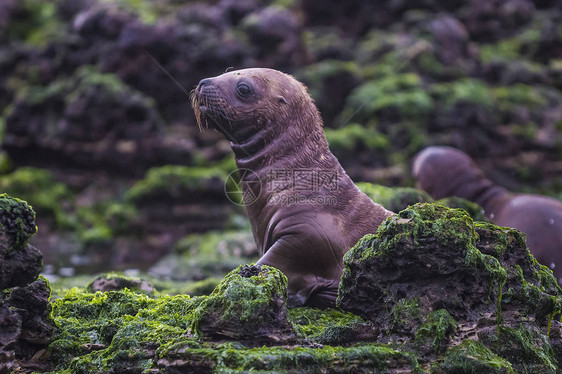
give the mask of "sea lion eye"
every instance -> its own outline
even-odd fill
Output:
[[[245,98],[246,97],[250,96],[252,93],[253,92],[251,87],[248,84],[244,83],[239,83],[237,86],[237,92],[240,96]]]

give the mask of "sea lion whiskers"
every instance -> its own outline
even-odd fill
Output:
[[[195,88],[190,91],[189,97],[196,119],[200,132],[204,132],[203,131],[201,123],[201,113],[199,107],[199,102],[196,93],[196,88]]]

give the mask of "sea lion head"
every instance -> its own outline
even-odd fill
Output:
[[[446,146],[433,146],[424,149],[416,155],[413,162],[412,173],[416,181],[416,187],[426,191],[435,199],[439,199],[453,195],[463,197],[464,191],[485,178],[482,171],[467,154],[457,149]]]
[[[304,85],[299,82],[292,77],[276,70],[263,68],[253,68],[228,72],[216,77],[203,79],[192,92],[191,101],[199,126],[205,125],[221,132],[227,139],[236,144],[245,143],[259,132],[264,139],[274,139],[286,131],[297,132],[291,135],[297,138],[314,130],[321,121],[319,114]]]

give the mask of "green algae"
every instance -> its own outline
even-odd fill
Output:
[[[197,304],[197,300],[185,295],[175,296],[162,296],[157,299],[151,299],[147,295],[136,293],[128,289],[117,291],[91,293],[83,292],[73,289],[61,298],[54,301],[52,314],[60,333],[49,346],[54,363],[60,368],[71,366],[76,372],[87,369],[96,372],[104,372],[109,366],[114,367],[124,362],[129,365],[146,367],[148,359],[138,352],[151,347],[157,348],[168,344],[176,338],[180,339],[187,334],[187,327],[190,321],[190,312]]]
[[[357,325],[366,323],[362,318],[351,313],[334,309],[316,309],[303,307],[289,309],[289,319],[293,326],[298,337],[322,344],[328,344],[335,345],[352,340],[354,334],[354,329]]]
[[[460,267],[467,277],[477,276],[485,286],[478,291],[481,298],[477,303],[482,312],[496,312],[498,326],[501,321],[501,300],[502,288],[506,281],[506,271],[495,257],[480,252],[475,246],[477,238],[472,220],[464,210],[451,209],[430,203],[424,203],[411,206],[384,221],[375,234],[366,235],[344,255],[344,269],[339,289],[337,305],[370,320],[381,320],[387,322],[393,319],[391,313],[394,307],[402,298],[409,302],[416,297],[420,297],[420,307],[427,308],[437,302],[428,300],[423,287],[429,287],[431,296],[436,299],[456,318],[466,312],[466,298],[459,294],[450,294],[444,299],[440,299],[439,292],[441,281],[449,285],[454,270]],[[377,277],[371,281],[373,285],[363,283],[365,279],[361,272],[382,272],[387,270],[392,274],[393,283]],[[412,271],[423,280],[430,277],[435,279],[434,285],[423,282],[419,289],[409,287],[405,293],[403,282],[410,283]],[[436,246],[444,249],[438,254],[429,249]],[[400,259],[400,269],[395,269],[396,265],[392,259]],[[353,303],[356,296],[360,298],[361,302]],[[385,304],[384,308],[376,304],[381,302]],[[381,280],[390,284],[379,284]],[[471,303],[470,308],[478,308]],[[371,303],[366,302],[372,297]]]
[[[492,106],[492,101],[493,97],[489,87],[485,82],[477,79],[464,78],[452,82],[433,84],[430,88],[430,95],[446,109],[450,109],[458,102],[467,102],[489,108]]]
[[[76,221],[75,233],[83,248],[87,248],[91,246],[97,247],[110,246],[115,236],[131,234],[134,230],[133,225],[137,216],[137,211],[135,206],[129,203],[123,203],[115,201],[99,201],[86,206],[77,206],[72,213],[75,217]]]
[[[466,339],[459,345],[448,350],[441,361],[437,361],[431,368],[431,373],[464,373],[468,374],[483,373],[515,373],[510,362],[495,354],[480,342]]]
[[[441,352],[447,344],[446,339],[457,331],[457,327],[456,322],[446,309],[440,309],[430,313],[427,317],[427,321],[420,326],[415,335],[415,339],[418,344],[423,344],[429,341],[430,348],[436,352]]]
[[[480,336],[481,341],[495,353],[509,361],[514,367],[519,372],[553,373],[557,372],[558,366],[557,360],[554,356],[554,352],[548,341],[548,337],[535,327],[529,326],[522,324],[517,328],[513,328],[506,326],[501,326],[499,334],[489,334]]]
[[[288,314],[286,305],[287,293],[287,277],[277,269],[267,266],[252,266],[242,265],[229,273],[225,278],[194,312],[191,329],[200,335],[212,338],[216,335],[226,338],[243,339],[251,337],[255,339],[268,338],[271,333],[275,333],[275,338],[281,341],[294,338],[294,332],[288,321]],[[272,325],[276,326],[279,331],[270,331]]]
[[[107,96],[114,97],[118,95],[125,94],[133,98],[140,99],[144,103],[150,106],[154,106],[154,101],[131,88],[124,83],[117,75],[109,73],[101,73],[96,66],[89,65],[83,65],[74,71],[72,76],[60,78],[52,82],[46,86],[38,86],[34,85],[22,86],[18,92],[18,98],[26,100],[29,104],[34,105],[42,104],[58,97],[63,97],[65,105],[70,105],[86,93],[93,88],[101,88]]]
[[[340,347],[324,346],[320,349],[303,347],[287,348],[278,347],[237,350],[228,350],[224,352],[219,351],[220,363],[234,372],[252,370],[257,370],[261,372],[291,372],[296,371],[305,373],[332,370],[336,372],[387,372],[392,368],[407,370],[411,372],[421,372],[421,368],[413,354],[398,351],[383,345],[373,344],[362,344],[344,348]]]
[[[126,193],[126,200],[138,204],[143,202],[165,198],[174,199],[184,199],[195,192],[205,193],[211,185],[224,185],[227,180],[227,176],[225,172],[217,168],[194,168],[177,165],[168,165],[166,166],[152,168],[147,171],[145,178],[135,183]]]
[[[20,40],[31,46],[37,47],[41,47],[46,45],[54,39],[62,35],[64,31],[64,27],[57,14],[57,4],[53,2],[49,2],[40,0],[22,0],[19,4],[19,8],[20,16],[12,18],[8,24],[3,27],[2,34],[9,40]]]
[[[291,316],[299,335],[305,339],[305,346],[249,347],[238,342],[222,343],[211,343],[203,341],[193,328],[195,322],[201,322],[201,312],[212,313],[225,303],[217,303],[218,294],[231,297],[246,308],[235,309],[225,312],[231,320],[242,317],[254,328],[258,327],[254,313],[259,313],[260,296],[254,300],[242,298],[249,292],[245,289],[268,289],[265,278],[271,278],[283,284],[282,274],[273,268],[262,270],[249,278],[240,277],[241,267],[228,276],[213,296],[194,298],[184,295],[171,296],[161,295],[155,299],[129,290],[90,293],[71,290],[63,297],[53,302],[53,316],[60,331],[49,347],[56,373],[101,373],[122,371],[137,372],[165,370],[167,363],[180,363],[185,371],[208,372],[244,372],[255,370],[262,372],[296,371],[301,372],[315,372],[334,369],[338,372],[374,370],[384,372],[393,368],[421,373],[421,368],[414,354],[398,350],[382,344],[358,343],[345,347],[327,345],[307,346],[306,341],[338,342],[334,335],[363,322],[359,317],[342,311],[299,308],[292,311]],[[235,292],[226,284],[227,280],[244,288]]]
[[[345,152],[357,152],[359,144],[368,149],[385,149],[389,146],[388,138],[375,129],[363,126],[357,123],[351,123],[340,129],[332,129],[326,128],[325,133],[331,149],[337,154]]]
[[[391,313],[389,331],[396,332],[403,331],[407,332],[411,331],[422,322],[422,316],[420,311],[419,298],[416,297],[411,299],[407,299],[403,298],[397,301],[393,307]]]
[[[413,73],[402,73],[385,76],[378,80],[365,83],[352,91],[348,98],[347,107],[342,113],[342,118],[347,118],[351,117],[351,111],[355,112],[360,107],[360,113],[355,113],[360,121],[367,120],[375,117],[379,114],[381,110],[388,109],[400,114],[401,118],[410,118],[419,120],[419,118],[429,114],[433,106],[433,101],[430,95],[426,93],[419,76]]]
[[[29,204],[25,201],[12,197],[5,193],[0,194],[0,229],[11,236],[10,251],[18,250],[23,247],[37,231],[37,227],[35,224],[36,213]]]
[[[380,248],[380,252],[383,253],[390,250],[391,244],[404,238],[413,237],[414,243],[417,244],[419,240],[429,237],[434,237],[438,239],[445,245],[454,244],[456,248],[466,248],[466,262],[472,263],[469,243],[474,235],[474,231],[471,218],[464,211],[451,209],[430,203],[421,203],[407,208],[399,213],[395,219],[386,220],[380,227],[378,231],[396,232],[396,235],[389,240],[385,238]]]
[[[92,294],[79,291],[75,289],[68,292],[63,298],[55,300],[52,305],[53,309],[52,314],[58,329],[59,333],[49,347],[54,363],[62,367],[66,365],[76,357],[87,354],[91,347],[104,348],[111,343],[113,337],[130,316],[136,315],[140,309],[145,307],[154,302],[145,295],[140,295],[128,290]]]
[[[498,105],[499,109],[503,111],[508,110],[516,106],[524,106],[530,109],[538,109],[546,107],[548,104],[548,91],[542,88],[521,83],[518,83],[513,85],[493,88],[492,92]]]

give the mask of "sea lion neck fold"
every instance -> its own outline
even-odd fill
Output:
[[[308,305],[322,307],[334,307],[343,266],[343,255],[364,235],[375,232],[382,221],[393,214],[371,200],[354,185],[330,150],[322,128],[321,117],[305,86],[289,75],[275,70],[258,68],[234,71],[212,78],[203,79],[192,93],[192,105],[199,125],[205,125],[221,132],[230,140],[240,174],[245,206],[256,243],[262,255],[258,263],[273,266],[282,271],[288,278],[288,302],[290,306]]]

